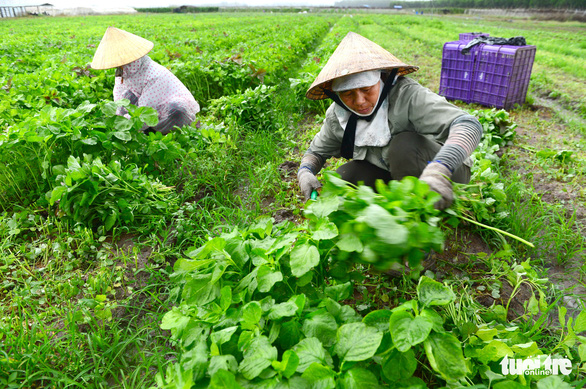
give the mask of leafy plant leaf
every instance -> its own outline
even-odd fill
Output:
[[[580,333],[581,332],[586,331],[586,311],[582,310],[578,315],[575,320],[573,329],[576,334]]]
[[[273,287],[275,283],[279,282],[283,280],[283,276],[281,272],[272,270],[271,268],[265,265],[259,267],[257,275],[258,289],[260,292],[265,293],[269,292]]]
[[[167,330],[171,330],[175,332],[182,330],[186,326],[189,321],[189,317],[183,314],[178,307],[173,307],[173,309],[165,314],[162,319],[161,329]]]
[[[395,389],[428,389],[428,386],[426,384],[421,378],[417,377],[411,377],[409,378],[401,381],[395,386],[392,387]],[[484,388],[482,385],[481,387],[476,389],[482,389]],[[474,385],[473,387],[470,388],[474,388]]]
[[[182,368],[193,372],[193,380],[197,381],[204,377],[205,373],[207,370],[209,364],[208,361],[209,352],[208,348],[204,342],[200,342],[195,345],[192,349],[187,351],[183,353],[181,361]]]
[[[388,379],[392,381],[401,381],[407,379],[413,375],[417,367],[417,361],[412,349],[410,349],[405,352],[401,352],[396,349],[390,352],[382,361],[382,374]]]
[[[362,322],[370,326],[377,328],[380,332],[384,332],[389,330],[389,323],[392,312],[385,309],[380,310],[372,311],[362,318]]]
[[[393,313],[390,319],[390,330],[393,341],[396,347],[399,351],[404,352],[408,350],[413,346],[422,342],[426,339],[430,333],[433,326],[433,322],[430,318],[422,316],[413,317],[413,315],[406,311],[399,311]]]
[[[349,233],[340,235],[340,239],[335,243],[341,250],[349,252],[357,252],[359,253],[363,251],[363,245],[359,238],[354,234],[350,234]]]
[[[578,352],[580,360],[580,362],[582,362],[586,361],[586,344],[583,343],[578,346]]]
[[[383,334],[374,327],[368,326],[361,322],[344,324],[338,329],[336,337],[337,342],[334,347],[334,352],[339,356],[342,361],[361,361],[372,357],[376,352],[382,340]]]
[[[189,305],[204,305],[216,299],[220,294],[220,286],[216,283],[212,283],[212,274],[196,274],[185,284],[182,297]]]
[[[424,342],[424,348],[431,367],[437,372],[446,380],[458,380],[466,376],[468,369],[463,354],[460,341],[454,336],[448,333],[438,333],[432,332]]]
[[[299,363],[296,370],[297,372],[302,373],[313,363],[319,363],[319,364],[332,367],[332,358],[324,348],[321,342],[316,338],[312,337],[308,337],[300,341],[293,349],[299,357]]]
[[[310,315],[303,321],[302,328],[302,332],[308,337],[316,337],[325,347],[329,347],[334,343],[336,334],[338,327],[336,320],[328,311],[316,311]]]
[[[272,365],[275,370],[281,373],[284,377],[289,378],[295,373],[299,364],[299,358],[296,353],[292,350],[287,350],[283,353],[283,357],[281,362],[277,361],[273,361]]]
[[[540,354],[541,352],[537,344],[534,340],[533,342],[529,342],[521,344],[516,344],[511,346],[511,350],[515,353],[515,358],[522,358]]]
[[[337,382],[341,389],[374,389],[381,388],[375,374],[368,370],[363,368],[354,367],[343,374],[341,378]]]
[[[320,196],[317,200],[313,202],[308,205],[307,209],[312,213],[318,218],[322,218],[326,217],[338,209],[339,201],[338,196]]]
[[[158,124],[159,120],[157,111],[154,108],[150,107],[140,107],[144,109],[140,112],[139,118],[143,123],[150,127],[156,126]]]
[[[271,320],[281,319],[280,318],[293,316],[297,313],[298,307],[294,301],[289,300],[289,301],[282,303],[274,305],[270,310],[267,317]]]
[[[514,354],[510,347],[507,344],[500,340],[495,339],[491,341],[483,347],[479,354],[478,358],[483,364],[487,364],[493,361],[499,361],[506,356],[512,357]]]
[[[308,243],[305,243],[295,247],[291,252],[290,257],[290,261],[291,271],[293,275],[297,277],[301,277],[309,271],[314,267],[318,265],[320,261],[320,255],[318,249],[314,246]]]
[[[353,291],[353,287],[351,282],[346,282],[346,283],[325,287],[325,292],[326,296],[330,297],[335,301],[341,301],[346,299],[351,296]]]
[[[104,223],[104,227],[105,231],[109,231],[113,227],[116,222],[117,218],[117,214],[114,212],[113,212],[109,214]]]
[[[537,382],[537,389],[570,389],[573,387],[563,380],[560,376],[556,375],[552,375],[541,379]]]
[[[300,341],[302,337],[301,326],[297,320],[293,320],[282,323],[277,341],[281,349],[290,349]]]
[[[356,220],[364,222],[376,231],[377,237],[382,241],[390,245],[397,246],[407,244],[408,235],[408,231],[406,227],[398,223],[396,218],[379,205],[375,204],[371,204],[363,211],[359,215]]]
[[[302,373],[302,378],[309,382],[311,388],[320,389],[335,389],[335,373],[329,366],[325,366],[318,363],[313,363]]]
[[[241,327],[246,330],[256,328],[259,324],[260,320],[262,316],[262,309],[259,302],[255,301],[251,301],[251,302],[247,304],[242,308],[242,312]]]
[[[67,191],[67,187],[65,186],[56,186],[50,193],[49,201],[50,205],[53,205],[56,201],[61,199],[62,195]]]
[[[338,230],[335,224],[324,219],[323,219],[318,222],[315,228],[314,232],[312,234],[311,238],[316,241],[323,240],[332,239],[338,236]]]
[[[271,346],[267,337],[262,336],[252,339],[249,346],[245,351],[241,362],[239,366],[239,370],[245,378],[250,380],[255,378],[265,369],[271,365],[272,361],[276,360],[278,355],[276,347]]]
[[[229,341],[233,334],[238,330],[238,326],[233,326],[231,327],[225,328],[221,330],[211,333],[210,337],[211,341],[219,346]]]
[[[235,375],[228,371],[224,369],[218,369],[215,373],[211,378],[210,384],[209,384],[208,388],[213,389],[244,389],[236,380]]]
[[[425,306],[440,305],[447,305],[455,299],[455,295],[450,288],[426,276],[421,276],[417,289],[418,300]]]
[[[112,132],[112,135],[119,139],[123,141],[128,141],[132,140],[132,138],[131,134],[127,131],[116,131]]]

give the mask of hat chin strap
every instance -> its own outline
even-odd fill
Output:
[[[353,157],[355,139],[357,123],[358,119],[365,120],[370,122],[375,116],[384,101],[387,97],[389,92],[393,86],[396,75],[398,71],[398,68],[393,68],[385,83],[381,95],[384,97],[379,98],[374,110],[368,115],[360,115],[347,107],[336,93],[330,90],[323,89],[324,93],[336,103],[351,114],[345,129],[344,130],[344,134],[340,148],[341,156],[347,159],[352,159]]]
[[[115,77],[120,77],[121,79],[121,84],[123,84],[123,66],[125,65],[120,66],[116,67],[115,73]]]

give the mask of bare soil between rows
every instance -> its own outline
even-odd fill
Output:
[[[522,176],[531,176],[533,189],[541,201],[551,204],[562,204],[566,218],[575,218],[575,232],[583,237],[586,231],[586,205],[581,191],[584,182],[566,182],[554,179],[543,170],[536,168],[537,163],[532,152],[522,152],[522,157],[518,159],[516,170]],[[586,263],[586,252],[582,251],[568,259],[562,264],[558,263],[552,258],[543,258],[549,280],[563,295],[563,304],[568,310],[571,316],[575,316],[583,309],[586,302],[586,289],[581,270]],[[523,121],[521,115],[515,119],[519,125],[516,130],[518,137],[518,146],[526,146],[540,150],[546,148],[555,148],[558,144],[567,145],[575,144],[584,140],[580,134],[573,134],[563,125],[555,122],[555,112],[550,106],[534,105],[529,108],[535,111],[539,119],[549,125],[543,129],[538,129]]]

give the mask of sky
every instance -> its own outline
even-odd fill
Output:
[[[338,0],[182,0],[100,0],[102,1],[94,0],[0,0],[0,6],[5,5],[11,6],[30,5],[49,3],[59,8],[82,7],[98,7],[113,8],[126,6],[143,8],[152,7],[161,7],[187,5],[224,5],[228,4],[232,5],[237,3],[242,5],[255,6],[262,6],[281,5],[285,4],[293,6],[311,5],[316,6],[325,6],[332,5]]]

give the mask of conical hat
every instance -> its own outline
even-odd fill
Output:
[[[125,65],[138,59],[150,52],[154,45],[152,42],[136,35],[114,27],[108,27],[95,53],[91,66],[94,69],[108,69]]]
[[[389,70],[395,68],[399,68],[398,75],[405,75],[417,71],[419,67],[408,65],[402,62],[382,47],[354,32],[349,32],[344,38],[338,46],[307,92],[306,97],[313,100],[327,99],[327,95],[323,91],[323,89],[331,90],[331,84],[332,80],[342,76],[372,70]]]

